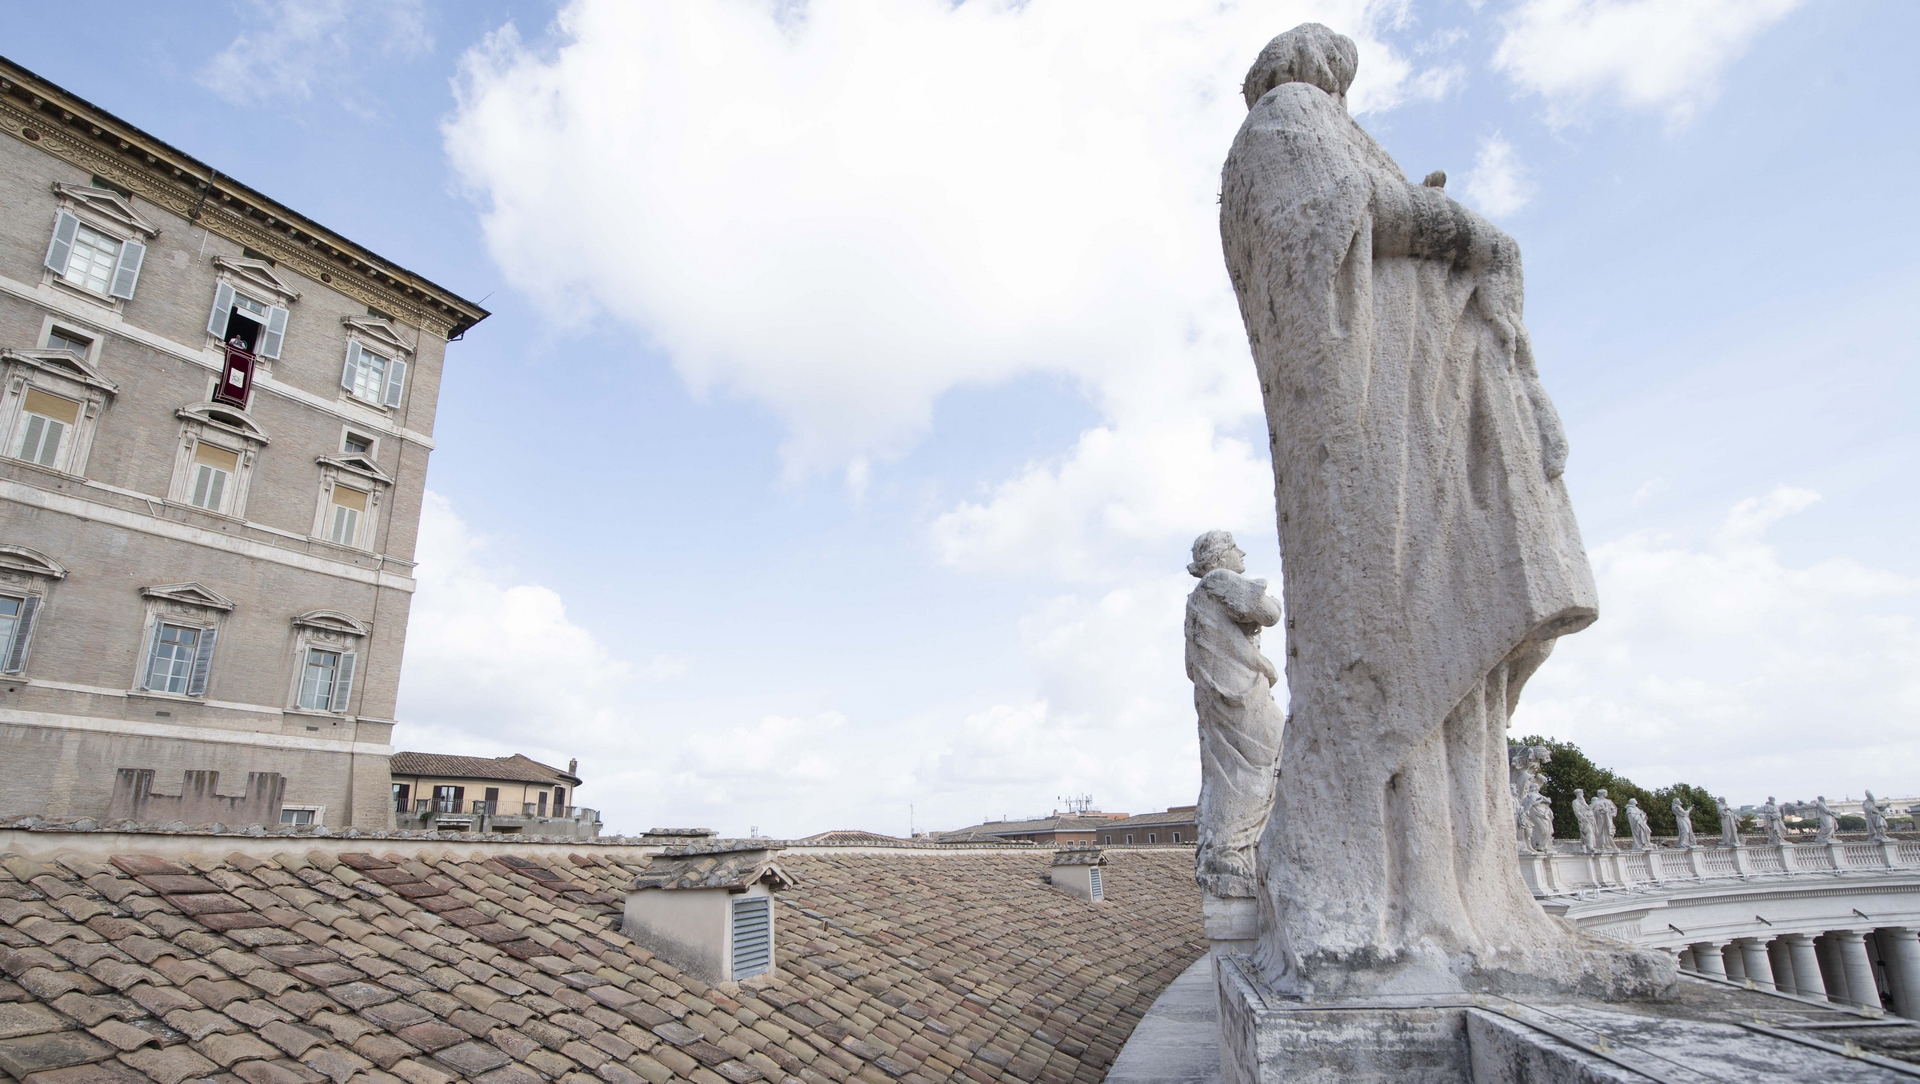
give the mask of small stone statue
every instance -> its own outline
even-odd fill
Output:
[[[1651,849],[1651,829],[1647,814],[1638,806],[1636,798],[1629,798],[1625,811],[1632,838],[1632,850],[1643,851]]]
[[[1597,850],[1595,821],[1591,805],[1585,798],[1583,789],[1576,787],[1571,805],[1581,834],[1581,845],[1583,852],[1590,854]]]
[[[1189,573],[1201,581],[1188,598],[1184,620],[1187,676],[1193,681],[1200,742],[1202,777],[1197,818],[1196,880],[1206,891],[1219,898],[1254,898],[1257,890],[1257,845],[1273,803],[1284,721],[1272,694],[1278,671],[1260,651],[1261,628],[1275,625],[1281,617],[1280,603],[1266,592],[1267,581],[1245,577],[1244,555],[1228,531],[1209,531],[1195,539]]]
[[[1535,853],[1548,853],[1552,850],[1553,827],[1553,815],[1550,800],[1541,792],[1538,780],[1528,779],[1526,792],[1522,797],[1522,810],[1528,830],[1527,843],[1528,849]]]
[[[1888,827],[1887,818],[1880,808],[1878,803],[1870,791],[1865,791],[1862,805],[1862,813],[1867,825],[1868,838],[1870,842],[1883,843],[1888,841]]]
[[[1730,847],[1742,847],[1737,813],[1729,804],[1723,795],[1716,799],[1717,811],[1721,826],[1722,845]]]
[[[1589,804],[1596,831],[1596,839],[1597,849],[1603,852],[1613,852],[1617,850],[1615,843],[1616,827],[1615,817],[1619,807],[1609,798],[1607,789],[1598,789],[1594,798]]]
[[[1551,761],[1551,748],[1543,746],[1509,746],[1509,784],[1513,802],[1517,841],[1524,846],[1528,843],[1530,832],[1524,799],[1530,782],[1535,788],[1544,787],[1545,779],[1541,766]]]
[[[1689,849],[1698,846],[1691,818],[1692,808],[1682,804],[1677,795],[1672,800],[1672,807],[1676,821],[1679,847]]]
[[[1817,796],[1811,808],[1819,820],[1815,840],[1815,844],[1831,844],[1838,826],[1838,818],[1828,806],[1823,796]]]
[[[1758,812],[1769,843],[1773,845],[1786,845],[1784,817],[1774,798],[1770,795]]]

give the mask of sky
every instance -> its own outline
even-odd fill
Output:
[[[119,31],[77,44],[60,5],[0,0],[0,53],[496,313],[448,350],[395,738],[396,748],[581,762],[580,802],[600,809],[610,832],[690,826],[787,836],[851,827],[899,834],[1048,812],[1081,795],[1105,811],[1147,812],[1194,801],[1200,769],[1180,628],[1190,541],[1205,529],[1234,530],[1255,575],[1280,576],[1260,399],[1217,238],[1218,169],[1245,111],[1238,84],[1266,40],[1309,18],[1354,37],[1361,52],[1350,108],[1413,178],[1443,168],[1450,192],[1511,232],[1525,254],[1529,332],[1573,449],[1566,476],[1599,583],[1602,620],[1562,643],[1525,692],[1513,729],[1571,741],[1644,786],[1691,782],[1734,800],[1920,795],[1920,365],[1920,230],[1906,186],[1920,176],[1919,4],[1803,0],[964,0],[208,1],[90,7]]]

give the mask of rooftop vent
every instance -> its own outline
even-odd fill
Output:
[[[1055,852],[1050,884],[1056,889],[1092,902],[1101,902],[1104,898],[1103,869],[1107,861],[1099,848],[1067,848]]]
[[[793,886],[791,878],[777,866],[772,849],[754,849],[673,854],[656,857],[628,894],[622,932],[687,971],[711,982],[738,981],[773,971],[775,926],[771,893]]]

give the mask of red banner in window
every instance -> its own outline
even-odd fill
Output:
[[[216,401],[230,404],[243,410],[247,408],[253,381],[256,361],[253,353],[235,344],[228,344],[226,348],[225,361],[221,375],[212,397]]]

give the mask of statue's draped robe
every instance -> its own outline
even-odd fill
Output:
[[[1275,806],[1266,831],[1260,971],[1279,989],[1454,987],[1471,971],[1539,970],[1517,959],[1570,946],[1574,936],[1533,902],[1517,873],[1505,730],[1522,686],[1560,635],[1585,627],[1597,614],[1593,582],[1560,473],[1566,445],[1521,325],[1518,253],[1510,238],[1435,190],[1412,186],[1389,156],[1346,114],[1343,100],[1302,82],[1273,88],[1251,108],[1223,172],[1222,235],[1270,420],[1288,628],[1286,665],[1291,698]]]
[[[1256,848],[1271,807],[1284,720],[1271,694],[1278,676],[1273,665],[1260,651],[1260,630],[1279,621],[1280,604],[1266,593],[1264,581],[1250,579],[1226,569],[1215,569],[1207,573],[1189,597],[1185,614],[1186,672],[1193,683],[1202,765],[1202,785],[1197,813],[1196,881],[1215,897],[1250,898],[1257,893]]]

